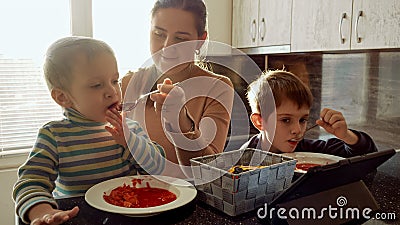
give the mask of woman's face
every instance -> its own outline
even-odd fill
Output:
[[[179,9],[171,8],[166,8],[164,9],[159,9],[154,15],[151,22],[150,41],[150,48],[153,59],[157,66],[164,72],[183,63],[194,61],[194,52],[201,47],[201,42],[195,40],[205,40],[207,33],[199,37],[196,27],[196,21],[194,15],[190,12]]]

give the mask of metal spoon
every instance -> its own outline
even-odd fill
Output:
[[[122,111],[124,111],[128,112],[132,110],[137,106],[139,102],[152,94],[158,93],[161,91],[157,90],[155,90],[150,92],[149,92],[145,94],[140,95],[138,99],[133,102],[130,102],[124,103],[121,105]],[[179,84],[179,82],[175,83],[172,85],[175,86]]]
[[[292,141],[299,141],[303,139],[306,133],[307,132],[312,129],[318,126],[318,124],[315,124],[305,130],[304,134],[299,138],[291,139],[289,140]]]

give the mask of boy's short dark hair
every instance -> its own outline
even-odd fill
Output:
[[[265,112],[265,115],[269,115],[276,109],[273,107],[279,107],[283,101],[288,100],[292,101],[297,104],[299,108],[306,106],[311,109],[313,98],[310,89],[295,75],[289,72],[281,70],[276,70],[272,71],[268,71],[264,72],[254,81],[248,86],[247,96],[252,112],[257,113]],[[272,99],[271,93],[274,97]],[[275,104],[271,103],[273,100]]]

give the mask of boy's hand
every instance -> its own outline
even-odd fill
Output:
[[[40,215],[31,221],[31,225],[58,225],[63,223],[74,217],[78,214],[79,210],[79,209],[76,205],[73,209],[64,211],[56,209],[51,208],[51,205],[50,207],[46,204],[38,204],[35,210],[38,214],[36,215]],[[47,209],[43,212],[42,209]]]
[[[353,132],[348,129],[347,124],[343,115],[341,112],[333,110],[328,108],[324,108],[321,112],[320,114],[320,118],[316,122],[319,126],[323,127],[327,132],[332,134],[334,135],[348,144],[353,145],[351,144],[356,144],[358,141],[358,137]]]
[[[123,113],[122,111],[123,115],[114,107],[111,108],[106,111],[106,120],[112,125],[110,126],[106,126],[105,129],[109,132],[110,132],[116,142],[122,146],[127,147],[127,145],[125,137],[124,132],[128,131],[128,128],[125,122],[124,123],[125,119],[124,112]]]

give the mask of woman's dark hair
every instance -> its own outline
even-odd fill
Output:
[[[207,17],[207,13],[205,4],[204,4],[203,0],[157,0],[154,5],[152,10],[151,13],[153,18],[155,14],[159,9],[173,8],[178,9],[180,9],[193,13],[194,16],[196,21],[196,27],[198,34],[198,36],[202,36],[206,30]]]

